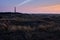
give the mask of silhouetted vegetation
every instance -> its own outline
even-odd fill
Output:
[[[0,12],[0,40],[60,40],[60,14],[26,14],[20,13],[6,12]]]

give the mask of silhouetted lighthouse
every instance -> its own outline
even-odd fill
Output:
[[[16,7],[14,7],[14,11],[16,14]]]

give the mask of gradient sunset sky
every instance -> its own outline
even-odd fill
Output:
[[[22,12],[27,13],[25,12],[32,13],[60,13],[60,0],[0,0],[0,12],[13,12],[14,10],[15,5],[17,9],[17,12]],[[27,2],[26,3],[26,1],[27,1]],[[25,2],[25,3],[24,4],[24,2]],[[22,4],[22,5],[21,6],[21,4]]]

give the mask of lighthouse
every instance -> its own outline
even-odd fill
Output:
[[[16,7],[14,7],[14,11],[16,14]]]

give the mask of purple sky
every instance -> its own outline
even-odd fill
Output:
[[[60,0],[0,0],[0,12],[13,12],[14,10],[15,5],[17,9],[17,12],[23,12],[27,13],[25,12],[32,13],[60,13]]]

